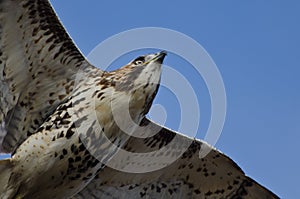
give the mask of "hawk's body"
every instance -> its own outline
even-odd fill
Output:
[[[140,57],[118,70],[110,72],[101,71],[88,63],[74,45],[57,19],[47,0],[0,0],[0,122],[6,126],[0,137],[0,152],[7,152],[13,154],[11,159],[0,161],[0,198],[138,198],[142,197],[155,198],[276,198],[275,195],[246,176],[243,172],[232,160],[203,142],[186,137],[156,124],[145,118],[158,88],[164,52]],[[203,148],[211,148],[211,152],[204,158],[199,159],[199,150]],[[144,138],[131,137],[130,133],[151,136]],[[141,167],[144,172],[134,173],[127,172]]]

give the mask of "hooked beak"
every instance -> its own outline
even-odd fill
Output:
[[[164,59],[167,54],[167,52],[166,51],[162,51],[158,53],[157,54],[153,59],[155,61],[159,61],[157,62],[162,63]]]
[[[164,59],[167,54],[167,52],[166,51],[162,51],[157,53],[156,53],[154,57],[143,64],[148,64],[149,62],[156,61],[160,63],[161,65]]]

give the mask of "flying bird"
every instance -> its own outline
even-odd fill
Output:
[[[190,138],[153,122],[146,117],[159,87],[162,63],[166,55],[165,51],[138,57],[126,65],[114,71],[103,71],[91,65],[76,47],[61,24],[50,4],[47,0],[0,0],[0,120],[1,124],[0,153],[11,153],[11,158],[0,161],[0,198],[76,198],[213,198],[278,198],[275,194],[245,175],[238,165],[225,155],[203,141]],[[205,157],[199,157],[199,152],[207,148],[210,152]]]

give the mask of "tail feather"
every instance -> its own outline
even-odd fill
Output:
[[[7,193],[8,184],[12,171],[12,166],[11,159],[3,159],[5,160],[0,160],[0,198],[8,198]]]

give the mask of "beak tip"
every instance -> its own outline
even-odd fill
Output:
[[[158,59],[157,60],[161,63],[162,63],[164,59],[167,54],[167,51],[164,51],[164,50],[158,53]]]
[[[167,55],[167,51],[163,50],[159,53],[165,56]]]

